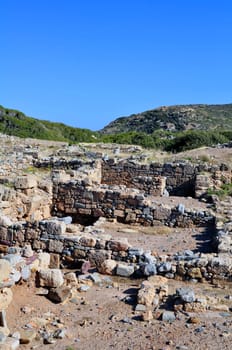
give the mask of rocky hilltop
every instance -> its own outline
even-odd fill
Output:
[[[100,133],[111,134],[131,131],[144,132],[149,134],[159,129],[162,129],[170,131],[181,131],[195,129],[201,130],[216,129],[232,129],[232,104],[211,105],[203,104],[190,104],[192,105],[187,105],[165,106],[140,113],[131,115],[127,117],[122,117],[118,118],[102,129]]]

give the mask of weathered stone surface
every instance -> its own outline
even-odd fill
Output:
[[[0,215],[0,226],[7,227],[12,225],[13,224],[12,220],[8,217],[4,215]]]
[[[21,277],[23,281],[28,281],[30,279],[31,275],[31,269],[29,265],[26,265],[22,267],[21,270]]]
[[[102,264],[106,259],[110,259],[111,257],[111,252],[106,250],[102,250],[96,251],[98,250],[93,250],[88,253],[88,258],[92,266],[96,266],[97,268],[102,265]]]
[[[111,275],[115,274],[116,270],[117,262],[115,260],[109,259],[105,259],[107,260],[104,260],[102,264],[99,266],[98,267],[98,271],[103,274]]]
[[[151,276],[149,277],[148,278],[148,282],[153,285],[154,288],[160,288],[162,286],[167,285],[168,281],[168,279],[162,276]]]
[[[144,281],[141,285],[141,287],[139,291],[138,290],[137,303],[140,304],[148,306],[151,306],[153,303],[156,293],[155,289],[153,285],[147,281]]]
[[[196,267],[198,268],[190,268],[187,273],[189,277],[193,278],[194,279],[200,279],[202,278],[202,274],[200,268]]]
[[[41,287],[52,287],[54,288],[59,287],[64,283],[64,279],[61,270],[57,269],[41,269],[39,272],[39,282]]]
[[[8,279],[9,279],[11,271],[12,268],[10,263],[6,260],[4,259],[0,259],[0,283]]]
[[[2,345],[1,343],[0,346],[0,350],[15,350],[19,348],[20,344],[19,340],[15,338],[11,337],[7,337]]]
[[[64,276],[64,280],[66,285],[71,286],[77,286],[78,283],[76,275],[74,272],[68,272],[70,273],[66,273]]]
[[[146,311],[142,313],[141,317],[143,321],[151,321],[153,319],[153,315],[151,310],[146,310]]]
[[[170,272],[172,268],[172,266],[171,262],[165,262],[161,263],[158,267],[158,271],[161,273],[163,273]]]
[[[176,317],[174,312],[170,311],[166,311],[166,309],[162,314],[162,320],[167,322],[171,322],[175,321]]]
[[[183,306],[184,311],[189,312],[198,312],[196,313],[202,312],[206,310],[206,305],[202,303],[196,301],[194,302],[186,302]]]
[[[63,248],[63,243],[61,241],[55,240],[49,240],[49,247],[48,245],[49,252],[62,253],[64,246]]]
[[[194,302],[195,300],[195,294],[193,290],[189,288],[178,288],[176,291],[177,294],[183,302],[190,303]]]
[[[134,265],[128,265],[121,263],[120,262],[117,266],[116,270],[116,274],[119,276],[127,277],[131,276],[134,272]]]
[[[129,243],[128,243],[127,239],[125,239],[120,241],[112,240],[108,241],[107,246],[107,248],[113,251],[127,251],[129,247]]]
[[[40,269],[48,269],[48,268],[50,264],[50,254],[45,252],[42,252],[38,254],[39,266]]]
[[[46,267],[49,267],[51,269],[59,269],[60,267],[60,255],[58,254],[53,253],[49,254],[50,256],[50,262],[49,266]]]
[[[24,176],[19,176],[15,181],[15,188],[18,189],[30,189],[36,187],[37,187],[37,178],[34,176],[29,174]]]
[[[48,294],[47,297],[52,301],[58,303],[62,303],[66,301],[70,298],[72,294],[71,295],[71,290],[69,286],[61,286],[59,287],[50,289]]]
[[[149,263],[147,264],[145,264],[142,269],[143,270],[143,274],[146,276],[150,276],[158,274],[157,273],[157,268],[155,264]]]
[[[44,224],[46,228],[47,233],[53,235],[64,235],[66,230],[66,226],[64,222],[56,220],[47,220],[49,221],[44,221]]]
[[[80,243],[82,246],[89,247],[95,247],[96,243],[96,239],[93,237],[89,236],[89,237],[87,236],[85,237],[81,237],[80,239]]]
[[[7,308],[11,302],[13,297],[13,294],[10,288],[4,288],[0,289],[0,310],[4,310],[7,309]]]
[[[226,254],[219,254],[221,255],[217,257],[213,257],[211,261],[210,260],[210,265],[213,273],[218,275],[222,274],[222,275],[226,274],[231,274],[232,270],[232,258]]]
[[[34,253],[32,249],[30,244],[25,245],[22,249],[22,256],[27,258],[32,257]]]
[[[91,267],[91,265],[90,261],[86,260],[87,261],[84,261],[81,267],[81,273],[83,274],[87,274]]]

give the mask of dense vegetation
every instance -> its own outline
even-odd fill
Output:
[[[103,142],[135,144],[140,145],[146,148],[155,148],[167,151],[174,152],[179,152],[192,149],[197,148],[204,146],[210,146],[228,142],[232,139],[232,131],[225,131],[221,130],[215,131],[210,131],[194,130],[179,132],[166,132],[157,130],[159,131],[148,134],[137,132],[132,132],[117,134],[107,135],[103,135],[101,139]]]
[[[40,120],[33,118],[25,116],[23,113],[16,110],[8,109],[0,106],[0,132],[5,134],[17,136],[25,138],[26,137],[42,139],[51,140],[73,142],[90,142],[94,140],[94,133],[90,130],[71,127],[61,123],[55,123],[53,122]]]
[[[94,132],[90,130],[71,127],[64,124],[40,120],[25,116],[22,112],[5,108],[0,105],[0,132],[10,135],[60,141],[65,141],[70,143],[87,142],[98,142],[141,145],[146,148],[154,148],[172,152],[178,152],[204,146],[209,146],[232,141],[232,124],[230,129],[219,128],[212,130],[197,130],[171,131],[165,130],[159,127],[152,132],[147,133],[143,131],[131,131],[109,134],[111,133]]]
[[[138,114],[134,114],[128,117],[122,117],[115,120],[100,131],[105,134],[117,133],[133,131],[144,132],[150,134],[159,129],[162,129],[170,131],[181,131],[198,129],[198,130],[221,129],[228,129],[232,130],[232,104],[216,105],[201,105],[181,105],[166,107],[162,107],[147,111]]]

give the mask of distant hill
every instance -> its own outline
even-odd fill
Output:
[[[27,137],[32,138],[51,140],[64,141],[76,143],[77,142],[88,142],[95,141],[96,135],[91,130],[71,127],[64,124],[41,120],[26,116],[25,114],[19,111],[11,109],[5,108],[2,106],[0,106],[0,132],[5,134],[17,136],[25,138]]]
[[[224,105],[193,105],[162,107],[142,113],[116,119],[103,129],[98,132],[94,132],[88,129],[76,128],[63,124],[32,118],[19,111],[0,106],[0,133],[26,138],[30,138],[61,141],[72,143],[87,142],[97,142],[140,145],[146,148],[153,148],[163,150],[170,152],[178,152],[203,146],[210,146],[230,142],[232,141],[232,104]]]
[[[191,105],[179,105],[166,107],[166,106],[136,114],[133,114],[127,117],[120,117],[113,121],[101,130],[100,133],[107,134],[112,134],[123,133],[131,131],[143,132],[149,134],[150,134],[157,130],[162,129],[169,131],[181,131],[197,129],[198,130],[221,129],[228,130],[228,129],[232,130],[232,104],[211,105],[201,104],[193,104]]]

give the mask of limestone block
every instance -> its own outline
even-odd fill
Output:
[[[213,258],[210,263],[213,274],[214,273],[218,275],[223,274],[231,274],[232,268],[232,258],[226,254],[219,254],[219,256],[217,257],[213,257]]]
[[[147,306],[151,306],[153,303],[156,293],[156,291],[153,285],[147,281],[144,281],[141,285],[141,287],[139,291],[138,292],[137,300],[138,304],[146,305]]]
[[[63,249],[63,243],[60,241],[54,239],[50,239],[49,242],[49,248],[48,246],[49,252],[62,253]]]
[[[131,276],[134,272],[134,265],[129,265],[121,263],[120,262],[117,266],[116,271],[116,273],[118,276],[127,277]]]
[[[42,252],[38,254],[39,266],[40,269],[48,269],[48,268],[50,264],[50,254],[45,252]]]
[[[8,217],[4,215],[0,215],[0,226],[7,227],[12,225],[13,224],[12,220]]]
[[[168,284],[168,279],[162,276],[154,275],[156,276],[151,276],[148,278],[148,282],[155,288],[160,288],[160,287]]]
[[[4,310],[7,309],[13,298],[13,294],[10,288],[2,288],[4,289],[0,289],[0,310]]]
[[[20,344],[19,339],[18,339],[11,337],[7,337],[3,343],[0,343],[0,350],[15,350],[19,348]]]
[[[202,312],[206,310],[206,306],[202,303],[195,301],[196,302],[185,303],[183,307],[184,311],[189,312]]]
[[[64,283],[64,279],[61,270],[57,269],[44,269],[39,271],[39,282],[41,287],[52,287],[54,288],[59,287]]]
[[[79,242],[82,246],[87,247],[95,247],[96,243],[96,239],[94,237],[88,236],[84,236],[80,238]]]
[[[39,188],[50,194],[52,194],[52,187],[53,189],[52,181],[46,180],[41,180],[38,185]]]
[[[15,181],[15,188],[18,189],[29,189],[37,187],[37,178],[35,176],[31,175],[26,175],[22,176],[19,176]]]
[[[202,274],[200,268],[198,267],[194,268],[190,268],[187,273],[189,277],[193,278],[194,279],[200,279],[202,278]]]
[[[22,256],[27,258],[32,257],[34,253],[32,249],[30,244],[26,245],[22,248]]]
[[[107,248],[113,251],[127,251],[129,248],[130,247],[128,242],[127,239],[123,239],[125,240],[110,240],[107,244]]]
[[[49,268],[53,269],[60,268],[60,254],[52,253],[48,255],[50,255],[50,261]]]
[[[184,288],[185,287],[181,288],[178,288],[176,291],[177,294],[183,302],[188,303],[193,303],[195,300],[195,294],[193,290],[189,288]]]
[[[4,259],[0,259],[0,283],[8,279],[9,279],[11,271],[11,265],[8,261]]]
[[[75,273],[73,272],[68,272],[70,273],[66,273],[64,276],[65,284],[72,287],[73,286],[77,286],[78,284],[77,278]]]
[[[106,259],[99,267],[98,265],[98,271],[103,274],[112,275],[114,274],[116,269],[117,263],[115,260],[110,259]]]
[[[47,220],[49,221],[44,221],[46,229],[48,234],[55,235],[64,235],[66,231],[66,224],[64,222],[56,220]]]
[[[92,266],[96,266],[97,268],[102,265],[103,262],[107,259],[111,259],[111,251],[107,250],[91,250],[88,254],[88,260],[90,261],[91,265]]]

